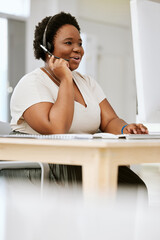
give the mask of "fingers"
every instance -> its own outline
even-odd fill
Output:
[[[142,124],[137,124],[141,132],[141,133],[148,134],[148,130],[147,127],[146,127]]]
[[[142,124],[129,124],[125,129],[125,133],[132,134],[148,134],[148,129]]]
[[[62,58],[56,57],[53,55],[54,56],[50,56],[49,59],[49,67],[52,69],[54,69],[54,67],[61,65],[69,67],[69,62]]]
[[[49,68],[52,72],[52,75],[58,79],[60,81],[64,81],[62,80],[69,78],[67,79],[72,79],[72,73],[70,69],[69,68],[69,62],[68,62],[62,58],[60,58],[58,59],[53,56],[52,55],[49,59],[48,63],[47,63]]]

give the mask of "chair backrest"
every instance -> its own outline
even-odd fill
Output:
[[[11,132],[11,128],[9,123],[8,122],[4,122],[0,121],[0,133],[1,135],[5,134],[9,134]]]

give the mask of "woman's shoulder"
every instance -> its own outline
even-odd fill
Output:
[[[26,74],[19,80],[17,84],[18,86],[21,85],[29,85],[35,83],[33,82],[37,83],[35,82],[40,81],[44,79],[43,72],[40,68],[36,68],[36,69]]]
[[[37,68],[32,71],[26,74],[21,78],[24,79],[34,79],[37,75],[38,77],[43,76],[43,71],[39,68]]]
[[[86,74],[81,74],[81,73],[77,71],[73,71],[72,74],[74,79],[79,80],[83,80],[88,84],[89,84],[93,81],[95,80],[90,76]]]

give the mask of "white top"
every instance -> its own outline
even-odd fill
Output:
[[[15,88],[11,98],[11,105],[10,103],[11,111],[11,117],[12,115],[11,126],[12,130],[20,131],[21,132],[31,134],[39,134],[29,126],[22,116],[25,110],[34,104],[41,102],[48,102],[55,103],[58,93],[59,87],[49,78],[47,74],[43,72],[39,67],[33,71],[31,73],[27,74],[20,80]],[[99,103],[105,99],[105,95],[100,87],[97,82],[88,76],[82,75],[75,71],[72,71],[73,78],[83,97],[86,104],[86,107],[79,103],[75,101],[74,106],[74,114],[72,124],[69,133],[94,133],[98,131],[100,124],[100,110]]]

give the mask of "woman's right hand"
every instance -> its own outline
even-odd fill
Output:
[[[58,80],[62,81],[66,79],[71,79],[72,81],[72,73],[70,69],[69,70],[69,65],[68,61],[64,60],[63,58],[57,59],[53,58],[55,57],[53,56],[49,59],[48,64],[48,65],[51,70],[53,74]]]
[[[24,113],[23,116],[25,120],[29,125],[32,128],[36,131],[41,134],[59,134],[68,133],[72,123],[74,111],[74,90],[71,70],[69,68],[69,63],[65,60],[61,58],[56,60],[53,56],[47,62],[49,69],[51,74],[57,78],[61,83],[59,87],[57,98],[54,103],[48,102],[42,102],[34,104],[28,108]],[[38,123],[36,122],[38,118]]]

